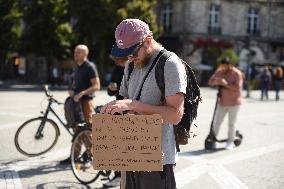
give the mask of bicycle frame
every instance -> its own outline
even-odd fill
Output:
[[[45,123],[48,118],[48,115],[50,111],[59,121],[64,127],[71,136],[73,136],[73,133],[68,129],[68,125],[62,121],[62,120],[57,114],[51,106],[55,101],[51,98],[48,99],[49,102],[45,112],[43,116],[43,120],[40,125],[38,131],[37,129],[36,137],[37,139],[41,137],[42,135],[42,131],[44,127]]]

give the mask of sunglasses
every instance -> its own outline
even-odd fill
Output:
[[[145,40],[141,42],[135,49],[132,54],[131,54],[127,57],[137,57],[138,55],[139,50],[142,48],[145,41]]]

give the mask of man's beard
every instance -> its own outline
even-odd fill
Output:
[[[140,62],[137,62],[134,64],[135,68],[142,69],[148,65],[150,61],[151,57],[151,54],[149,53],[147,53],[143,58],[138,61]]]

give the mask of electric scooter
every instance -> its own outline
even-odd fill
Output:
[[[219,100],[221,96],[221,87],[219,87],[218,90],[217,97],[214,110],[213,117],[211,123],[209,135],[207,137],[204,144],[205,144],[205,149],[208,150],[214,150],[215,148],[216,142],[221,143],[229,141],[227,140],[229,139],[225,139],[219,140],[217,139],[213,129],[213,127],[216,111],[219,101]],[[234,146],[239,146],[241,144],[243,137],[243,135],[237,130],[236,129],[234,144],[236,145]]]

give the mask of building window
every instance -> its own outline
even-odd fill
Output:
[[[211,33],[220,33],[220,6],[216,5],[211,5],[209,11],[209,21],[208,32]]]
[[[161,19],[160,23],[161,23],[165,32],[167,32],[171,31],[172,27],[172,22],[171,24],[172,16],[172,6],[168,4],[163,6],[162,5],[161,14]]]
[[[256,35],[254,34],[259,34],[259,12],[258,10],[254,8],[250,8],[248,12],[248,20],[247,33],[249,34]]]

